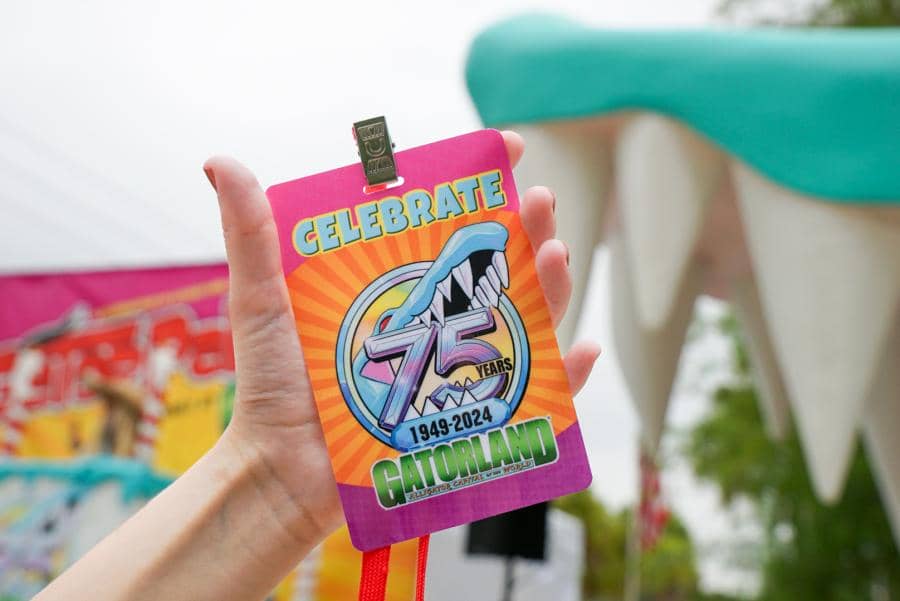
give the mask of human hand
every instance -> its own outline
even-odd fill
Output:
[[[280,260],[279,240],[268,201],[252,173],[233,159],[218,157],[208,160],[203,167],[218,196],[230,272],[229,306],[236,362],[236,391],[233,418],[220,443],[254,468],[253,478],[268,506],[292,537],[305,544],[318,542],[338,526],[344,518],[313,397]],[[564,243],[555,239],[555,199],[550,189],[539,187],[528,189],[522,197],[520,212],[522,224],[536,252],[536,268],[555,326],[566,312],[572,287],[568,266],[568,250]],[[573,394],[581,389],[600,350],[593,343],[579,343],[573,346],[563,360]],[[502,132],[512,165],[517,164],[525,147],[522,138],[513,132]]]

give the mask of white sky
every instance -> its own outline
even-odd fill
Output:
[[[564,13],[604,27],[694,27],[710,25],[717,0],[547,0],[540,2],[469,0],[450,2],[235,2],[217,1],[128,3],[110,0],[3,2],[0,18],[0,271],[11,271],[195,261],[223,257],[214,198],[200,167],[206,156],[229,153],[249,164],[265,185],[355,161],[349,124],[361,118],[385,113],[399,149],[476,129],[480,126],[464,85],[463,66],[468,44],[477,32],[503,16],[534,9]],[[579,334],[599,341],[607,351],[578,402],[594,470],[596,493],[616,508],[633,500],[636,488],[636,420],[615,361],[606,308],[604,252],[599,251],[595,278]],[[732,529],[731,517],[718,509],[714,492],[696,485],[683,467],[667,474],[666,486],[675,510],[686,518],[701,546]],[[704,411],[706,396],[691,389],[692,370],[682,375],[669,421],[682,429]],[[714,588],[743,588],[746,581],[710,559],[704,562],[704,583]],[[697,347],[721,359],[722,349],[714,339]],[[701,367],[705,360],[693,359],[686,363]],[[704,311],[715,313],[718,308],[706,303]]]

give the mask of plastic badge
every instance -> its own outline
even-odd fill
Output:
[[[366,195],[366,178],[360,163],[274,186],[267,191],[279,230],[283,264],[318,409],[353,544],[365,551],[585,489],[591,477],[568,385],[545,300],[535,272],[533,251],[518,218],[518,198],[502,136],[494,130],[484,130],[394,154],[402,185]]]

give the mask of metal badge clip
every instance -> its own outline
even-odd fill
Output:
[[[353,123],[353,131],[367,183],[366,192],[371,192],[389,187],[391,183],[399,179],[398,177],[392,142],[389,135],[385,117],[381,116]]]

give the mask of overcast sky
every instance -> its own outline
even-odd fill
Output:
[[[536,2],[469,0],[450,2],[232,2],[218,1],[128,3],[110,0],[87,0],[79,2],[5,2],[0,10],[0,240],[0,270],[12,271],[198,261],[223,258],[215,201],[200,166],[210,154],[230,153],[253,167],[264,186],[356,160],[349,124],[361,118],[385,114],[400,150],[480,127],[463,82],[463,63],[470,40],[480,29],[505,16],[533,9],[565,13],[604,28],[695,27],[712,25],[716,0],[552,0]],[[616,362],[607,321],[604,252],[600,251],[580,335],[597,340],[608,350],[578,401],[595,476],[594,491],[608,503],[618,508],[635,498],[636,423]],[[667,494],[703,546],[733,527],[732,517],[718,510],[715,492],[697,485],[683,467],[666,475]],[[703,367],[728,358],[715,336],[696,346],[680,378],[670,419],[672,427],[681,430],[703,413],[706,395],[696,389]],[[739,575],[723,569],[713,558],[704,562],[704,582],[718,589],[745,586]],[[714,316],[722,308],[706,302],[703,314]]]

